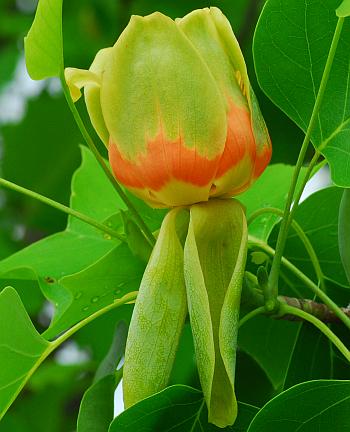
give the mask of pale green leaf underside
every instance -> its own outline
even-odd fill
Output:
[[[302,129],[306,131],[315,101],[337,20],[335,10],[339,3],[339,0],[331,0],[306,2],[305,0],[269,0],[264,7],[256,30],[254,42],[254,57],[257,74],[260,85],[266,94]],[[327,159],[331,168],[333,181],[339,186],[350,187],[350,45],[349,41],[350,23],[346,20],[344,25],[328,83],[317,121],[311,137],[313,144],[320,149]]]
[[[12,287],[7,287],[0,294],[0,397],[0,419],[23,386],[32,369],[44,356],[49,344],[46,340],[41,337],[34,327],[16,291]]]
[[[35,18],[26,38],[24,42],[25,48],[25,56],[28,72],[31,78],[36,80],[40,80],[45,78],[59,76],[63,70],[63,53],[62,30],[62,6],[63,0],[39,0]]]

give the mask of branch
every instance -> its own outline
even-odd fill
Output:
[[[288,314],[283,315],[279,314],[273,314],[269,311],[263,310],[264,304],[264,297],[263,292],[260,288],[257,278],[252,273],[246,272],[245,275],[241,300],[242,306],[250,310],[259,309],[259,314],[264,314],[276,319],[280,319],[292,321],[302,321],[303,319],[294,315]],[[280,304],[289,306],[307,313],[317,318],[324,323],[339,323],[343,321],[334,312],[334,311],[325,304],[308,299],[303,299],[286,296],[279,296],[278,300]],[[349,319],[350,317],[350,303],[348,306],[339,308]]]
[[[312,300],[308,299],[300,299],[292,297],[280,296],[279,298],[280,302],[286,304],[295,308],[306,312],[316,317],[320,320],[325,323],[341,323],[340,319],[335,315],[333,311],[328,308],[325,304],[316,302]],[[277,318],[280,319],[292,321],[302,321],[302,318],[287,314],[287,315]],[[341,307],[342,312],[350,318],[350,304],[346,307]]]

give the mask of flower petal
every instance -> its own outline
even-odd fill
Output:
[[[186,36],[180,31],[173,20],[159,13],[155,13],[146,17],[133,16],[130,22],[113,48],[113,53],[109,60],[103,78],[101,90],[101,103],[107,127],[111,135],[111,142],[116,146],[124,159],[133,162],[141,155],[147,154],[149,143],[157,140],[161,131],[164,145],[161,150],[167,162],[168,147],[164,144],[181,142],[182,147],[195,150],[194,154],[212,160],[223,152],[226,134],[226,121],[224,101],[212,76],[206,65]]]

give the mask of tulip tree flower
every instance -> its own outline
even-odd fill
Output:
[[[129,24],[113,47],[99,51],[88,72],[70,68],[66,69],[66,78],[75,101],[80,97],[80,88],[85,85],[85,99],[92,123],[109,150],[109,159],[116,178],[132,192],[154,207],[172,207],[206,201],[211,197],[232,196],[245,191],[263,171],[270,159],[271,151],[270,140],[254,94],[250,86],[243,57],[237,41],[227,20],[216,7],[192,12],[176,22],[158,12],[146,17],[133,16]]]
[[[157,12],[145,17],[134,16],[113,47],[104,49],[98,52],[89,70],[66,68],[65,77],[74,101],[79,100],[83,86],[86,104],[93,126],[108,149],[111,167],[117,180],[129,190],[151,206],[172,208],[164,220],[141,284],[129,331],[124,368],[124,400],[127,407],[164,388],[168,381],[187,312],[190,316],[199,375],[211,422],[222,428],[233,423],[238,412],[234,391],[235,353],[241,288],[246,256],[247,232],[244,210],[238,201],[231,198],[246,190],[263,172],[271,157],[271,142],[248,78],[245,62],[229,22],[217,7],[194,11],[175,21]]]

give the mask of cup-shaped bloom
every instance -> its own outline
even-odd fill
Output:
[[[152,206],[159,207],[172,207],[206,201],[211,197],[227,197],[239,194],[248,188],[263,171],[270,160],[271,144],[267,130],[249,81],[245,63],[240,48],[228,21],[218,8],[207,8],[192,12],[181,19],[173,20],[157,12],[145,17],[134,16],[113,47],[102,50],[98,53],[89,71],[67,68],[66,79],[75,100],[79,99],[81,87],[85,86],[85,99],[91,120],[97,132],[108,148],[110,164],[117,180],[127,188]]]

